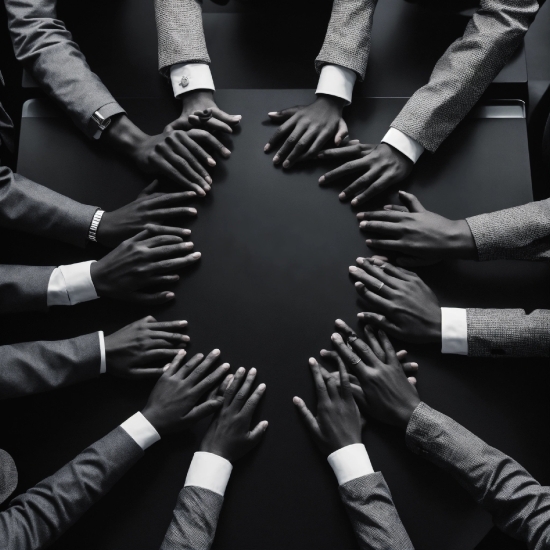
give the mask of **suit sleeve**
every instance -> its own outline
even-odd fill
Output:
[[[485,443],[463,427],[448,417],[421,403],[414,412],[407,427],[406,438],[407,444],[412,451],[423,456],[453,476],[473,497],[482,506],[491,514],[495,524],[508,535],[525,543],[530,550],[543,550],[550,547],[550,488],[542,486],[523,468],[510,457]]]
[[[207,50],[202,21],[202,8],[200,0],[155,0],[155,12],[158,40],[159,71],[167,77],[171,65],[184,62],[210,63],[210,58]]]
[[[173,517],[160,550],[209,550],[213,542],[219,517],[223,503],[223,497],[215,492],[200,487],[188,486],[183,488],[179,494],[177,503],[173,513]]]
[[[415,550],[401,521],[393,502],[390,491],[381,472],[372,474],[360,477],[343,484],[339,488],[341,498],[345,506],[357,538],[360,550],[385,550],[389,548],[393,550]]]
[[[325,64],[336,64],[356,72],[360,80],[364,79],[370,50],[372,22],[375,9],[378,0],[334,0],[331,17],[323,45],[315,63],[317,71],[320,71]]]
[[[40,310],[47,310],[47,296],[48,286],[51,275],[55,268],[51,266],[32,266],[0,265],[0,312],[3,314],[10,312],[35,311]]]
[[[550,357],[550,310],[536,310],[529,314],[520,309],[466,309],[467,325],[468,355],[486,357]]]
[[[7,228],[35,234],[83,247],[87,244],[89,227],[97,207],[82,204],[31,181],[21,175],[15,174],[7,167],[0,167],[0,226]]]
[[[0,547],[6,550],[37,550],[47,547],[77,521],[87,510],[110,490],[113,486],[143,454],[143,450],[120,426],[108,435],[92,445],[53,475],[42,481],[33,488],[11,501],[8,509],[0,514]]]
[[[67,340],[59,341],[47,341],[24,343],[4,346],[0,346],[0,355],[2,359],[0,366],[0,400],[48,391],[67,386],[99,376],[101,359],[98,333],[94,333]]]
[[[437,63],[427,84],[421,88],[412,96],[398,116],[391,125],[419,143],[429,151],[434,152],[473,107],[519,46],[539,8],[538,0],[481,0],[479,8],[467,26],[463,36],[452,44]]]
[[[550,260],[550,199],[539,201],[491,213],[471,217],[466,219],[475,240],[479,261],[505,259],[530,260]]]
[[[45,91],[61,105],[78,127],[91,138],[98,129],[91,119],[92,115],[100,109],[103,116],[108,117],[124,112],[96,74],[91,71],[83,54],[62,21],[57,18],[56,6],[57,0],[6,0],[5,4],[8,15],[8,23],[16,57],[26,68]]]

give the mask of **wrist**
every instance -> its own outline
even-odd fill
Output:
[[[404,404],[403,405],[398,413],[398,426],[403,429],[406,430],[412,416],[421,401],[417,394],[411,397],[408,403]]]
[[[336,108],[342,115],[343,109],[347,103],[345,99],[335,96],[321,93],[317,95],[316,103],[329,105],[332,108]]]
[[[90,277],[96,291],[97,295],[101,297],[101,296],[105,295],[105,288],[103,283],[102,268],[102,264],[100,259],[99,261],[93,262],[90,266]]]
[[[442,317],[440,305],[435,303],[434,308],[433,318],[429,321],[426,332],[427,340],[428,342],[437,343],[441,343],[442,327]]]
[[[453,228],[451,241],[456,252],[456,259],[467,259],[472,260],[477,258],[477,251],[474,238],[466,220],[458,220],[453,222]]]
[[[204,89],[197,89],[181,95],[183,111],[187,113],[188,109],[202,109],[215,106],[214,99],[214,94],[212,90]]]
[[[116,149],[133,158],[139,148],[148,137],[148,135],[141,131],[124,113],[120,115],[112,118],[111,122],[107,129],[102,134],[104,141]]]

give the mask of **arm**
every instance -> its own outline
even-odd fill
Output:
[[[530,550],[542,550],[550,546],[550,491],[548,487],[543,487],[524,469],[516,462],[508,456],[487,444],[448,417],[432,409],[424,403],[420,403],[413,413],[407,426],[406,437],[407,444],[415,453],[420,454],[450,474],[470,492],[474,499],[492,515],[494,523],[507,534],[526,543]]]
[[[84,56],[63,23],[57,18],[56,7],[56,0],[45,0],[38,2],[34,0],[7,0],[6,5],[9,27],[16,57],[31,73],[43,89],[61,105],[78,127],[91,138],[96,134],[98,127],[91,117],[97,110],[106,119],[124,111],[88,65]]]
[[[0,265],[0,309],[2,313],[27,311],[46,310],[48,305],[48,287],[51,276],[56,267],[40,266],[30,266]]]
[[[429,82],[414,94],[394,121],[391,126],[413,139],[428,150],[434,152],[476,103],[520,44],[539,8],[538,0],[481,0],[479,8],[467,26],[463,36],[452,44],[435,66]]]

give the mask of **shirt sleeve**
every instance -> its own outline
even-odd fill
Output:
[[[460,308],[448,308],[442,307],[441,309],[442,327],[441,325],[442,343],[441,353],[452,354],[468,355],[468,342],[467,319],[467,310]]]
[[[232,464],[227,460],[220,456],[212,453],[204,452],[196,452],[190,465],[184,487],[192,486],[204,488],[216,493],[223,497],[233,468]]]
[[[350,102],[351,104],[353,89],[357,76],[355,72],[351,70],[341,66],[333,64],[325,64],[321,70],[316,94],[324,94],[339,97],[345,100],[349,106]]]
[[[178,63],[170,67],[170,78],[172,85],[175,98],[187,92],[199,89],[215,90],[213,79],[209,65],[202,63]]]
[[[138,412],[120,425],[134,441],[144,450],[162,438],[161,437],[149,421],[145,418],[141,412]]]
[[[99,330],[98,335],[99,333],[100,355],[100,374],[102,374],[106,372],[106,358],[105,345],[104,332]]]
[[[330,454],[327,459],[335,474],[340,486],[354,479],[375,473],[368,454],[364,445],[359,443],[346,446]]]
[[[391,127],[380,142],[386,143],[398,150],[410,159],[415,164],[425,150],[422,145],[399,130]]]
[[[93,300],[98,298],[90,273],[90,267],[93,261],[88,261],[69,265],[60,266],[53,271],[50,277],[47,292],[47,303],[48,307],[56,305],[73,305],[83,302]]]

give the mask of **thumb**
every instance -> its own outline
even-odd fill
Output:
[[[407,193],[404,191],[399,191],[399,197],[402,203],[408,208],[410,212],[425,212],[426,210],[422,205],[418,199],[413,194]]]
[[[370,312],[365,312],[357,314],[357,316],[361,321],[378,328],[394,336],[398,336],[399,329],[394,324],[387,320],[385,316],[378,314]]]
[[[342,141],[348,136],[348,128],[346,123],[343,118],[340,118],[339,125],[338,123],[338,128],[334,141],[337,146],[339,146]]]
[[[290,118],[297,113],[301,106],[296,106],[290,108],[279,111],[269,112],[268,115],[271,119],[275,121],[280,122],[284,121]]]

